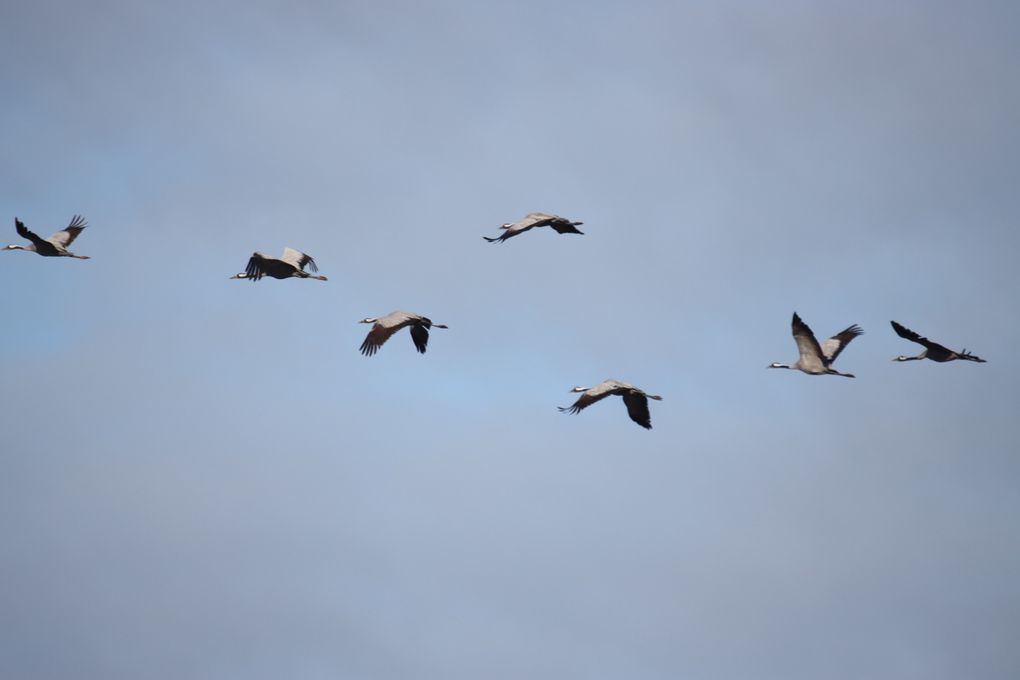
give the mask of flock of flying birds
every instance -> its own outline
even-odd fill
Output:
[[[837,375],[854,379],[853,374],[839,372],[831,365],[849,343],[864,332],[856,323],[820,344],[811,330],[795,312],[792,318],[792,333],[799,351],[799,359],[793,364],[771,363],[768,368],[796,369],[811,375]],[[390,337],[407,326],[414,346],[419,353],[425,354],[431,328],[449,328],[419,314],[396,311],[381,317],[363,319],[360,323],[373,324],[359,350],[366,356],[373,356]],[[661,396],[648,394],[635,386],[611,378],[590,388],[576,386],[570,392],[582,394],[571,407],[558,407],[561,412],[576,414],[597,401],[612,395],[621,396],[631,420],[647,429],[652,429],[648,400],[662,400]],[[257,281],[266,276],[277,279],[298,278],[326,281],[327,277],[313,274],[319,271],[312,256],[287,247],[280,258],[272,258],[256,251],[250,258],[245,271],[229,278]],[[88,225],[80,215],[75,215],[67,226],[45,240],[29,230],[19,219],[15,218],[17,234],[29,241],[30,245],[8,245],[3,250],[24,250],[48,257],[69,257],[86,260],[90,257],[72,253],[67,249]],[[501,226],[503,233],[494,238],[482,237],[489,242],[503,242],[534,228],[547,226],[560,234],[584,234],[576,228],[583,223],[544,213],[534,212],[515,223],[506,223]],[[929,359],[938,362],[964,360],[985,363],[982,359],[964,350],[953,351],[918,334],[892,320],[892,328],[901,337],[921,345],[926,349],[916,356],[897,356],[894,361]]]

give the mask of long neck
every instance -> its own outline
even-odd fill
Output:
[[[904,356],[900,357],[897,357],[896,361],[901,361],[899,362],[907,361],[920,360],[926,358],[926,352],[922,352],[920,355],[908,357]]]

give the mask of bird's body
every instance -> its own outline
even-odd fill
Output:
[[[561,412],[576,414],[588,406],[606,397],[613,395],[618,395],[622,397],[630,417],[634,422],[647,429],[651,429],[650,413],[648,407],[648,399],[662,400],[661,396],[648,394],[636,387],[627,383],[613,379],[608,379],[591,388],[576,387],[571,390],[572,393],[583,393],[571,407],[558,407]]]
[[[77,259],[90,259],[90,256],[83,256],[72,253],[67,248],[88,225],[81,215],[75,215],[67,227],[55,233],[47,239],[43,239],[27,228],[19,219],[15,218],[17,233],[32,243],[26,246],[13,244],[6,246],[3,250],[23,250],[36,253],[42,256],[51,257],[69,257]]]
[[[811,375],[836,375],[852,378],[856,376],[848,373],[842,373],[832,368],[832,364],[845,347],[856,337],[864,332],[855,324],[833,336],[820,345],[811,330],[800,318],[795,311],[792,318],[792,334],[797,344],[800,355],[798,361],[791,365],[776,363],[769,364],[768,368],[780,368],[795,369]]]
[[[584,234],[576,228],[584,222],[575,222],[562,217],[539,212],[528,213],[525,218],[515,223],[507,223],[499,227],[505,231],[499,236],[494,238],[482,237],[489,242],[502,242],[517,235],[536,227],[549,226],[560,234],[570,233]]]
[[[400,311],[395,311],[383,317],[362,319],[359,323],[369,323],[373,325],[360,348],[361,353],[366,356],[373,356],[389,338],[402,328],[409,326],[413,343],[418,352],[425,354],[429,337],[429,329],[433,327],[447,329],[446,325],[434,323],[428,318],[418,314]]]
[[[910,357],[901,355],[893,359],[893,361],[908,361],[926,359],[941,363],[957,360],[964,360],[983,363],[987,361],[968,352],[964,349],[958,352],[949,349],[924,337],[894,321],[890,321],[894,331],[901,337],[924,346],[925,350],[916,356]]]
[[[318,271],[316,263],[312,257],[289,247],[285,247],[281,258],[273,258],[257,252],[252,255],[244,272],[234,275],[230,279],[247,279],[253,281],[257,281],[265,275],[276,279],[299,278],[309,278],[324,281],[328,278],[324,276],[315,276],[305,271],[306,265],[313,273]]]

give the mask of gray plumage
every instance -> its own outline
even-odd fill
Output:
[[[43,239],[26,227],[19,219],[15,217],[16,230],[19,235],[30,241],[31,245],[7,245],[3,250],[22,250],[36,253],[42,256],[51,257],[71,257],[77,259],[90,259],[90,257],[77,255],[66,249],[88,225],[81,215],[74,215],[67,227],[55,233],[47,239]]]
[[[592,404],[611,395],[617,395],[621,396],[627,409],[629,416],[634,422],[647,429],[652,429],[647,399],[662,400],[661,396],[648,394],[636,387],[627,383],[613,379],[608,379],[591,388],[575,387],[570,391],[574,393],[583,393],[571,407],[557,407],[562,412],[576,414]]]
[[[559,216],[538,212],[528,213],[525,218],[515,223],[505,223],[500,227],[505,231],[500,236],[493,238],[483,236],[483,238],[491,243],[496,242],[502,242],[517,235],[536,227],[548,226],[560,234],[572,233],[577,234],[584,234],[576,228],[584,222],[575,222]]]
[[[854,374],[842,373],[832,368],[832,364],[847,345],[856,337],[863,334],[863,330],[855,324],[828,339],[824,343],[819,344],[812,331],[801,319],[795,311],[792,318],[792,333],[799,350],[799,360],[792,365],[777,363],[770,364],[767,368],[780,368],[795,369],[811,375],[837,375],[845,377],[854,378]]]
[[[892,360],[897,361],[905,361],[918,360],[926,358],[936,362],[947,362],[957,360],[964,360],[983,363],[987,361],[970,353],[965,349],[958,352],[949,349],[924,337],[894,321],[890,321],[894,331],[901,337],[922,345],[926,348],[919,355],[910,357],[901,355]]]
[[[324,276],[315,276],[305,271],[306,266],[311,272],[319,271],[313,257],[289,247],[285,247],[282,256],[278,258],[273,258],[258,252],[253,253],[244,272],[234,275],[230,279],[247,279],[254,282],[265,276],[277,279],[298,278],[310,278],[323,281],[329,280]]]
[[[364,319],[358,323],[369,323],[373,325],[360,348],[361,353],[366,356],[373,356],[389,338],[402,328],[409,326],[413,344],[418,352],[424,354],[427,349],[430,328],[437,328],[448,329],[446,325],[434,323],[428,318],[418,314],[400,311],[395,311],[383,317]]]

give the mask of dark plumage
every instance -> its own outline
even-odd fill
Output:
[[[918,360],[926,358],[936,362],[947,362],[957,360],[964,360],[985,363],[986,361],[968,352],[964,349],[958,352],[949,349],[924,337],[894,321],[890,321],[894,331],[901,337],[924,346],[925,350],[916,356],[910,357],[901,355],[892,360],[897,361],[905,361]]]
[[[43,239],[29,229],[19,219],[15,217],[16,231],[20,236],[30,241],[30,245],[25,246],[12,244],[5,247],[4,250],[23,250],[36,253],[42,256],[51,257],[71,257],[77,259],[89,259],[91,257],[76,255],[66,249],[88,225],[82,216],[75,215],[67,227],[55,233],[47,239]]]
[[[310,278],[323,281],[329,280],[324,276],[315,276],[304,271],[306,266],[313,272],[318,272],[316,263],[311,256],[291,248],[286,247],[281,258],[272,258],[258,252],[254,253],[249,260],[245,272],[234,275],[230,279],[247,279],[253,281],[257,281],[266,276],[277,279],[298,278]]]

